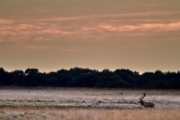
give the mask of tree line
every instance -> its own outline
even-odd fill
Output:
[[[86,68],[80,68],[76,67],[68,70],[64,69],[59,70],[56,72],[43,73],[41,72],[36,68],[29,68],[24,71],[22,70],[15,70],[11,72],[5,71],[5,69],[4,68],[0,68],[0,86],[8,86],[29,87],[80,87],[101,88],[124,88],[145,89],[180,89],[180,72],[163,72],[159,70],[158,70],[154,72],[145,72],[141,74],[135,71],[132,71],[128,69],[116,69],[115,71],[111,71],[107,69],[105,69],[102,71],[94,70]]]

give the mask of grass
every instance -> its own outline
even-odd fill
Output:
[[[2,89],[1,87],[0,92],[0,120],[9,120],[13,119],[20,120],[60,120],[58,119],[65,120],[132,120],[136,119],[141,120],[180,120],[180,90],[139,90],[117,89],[91,89],[83,88],[79,89],[71,88],[55,88],[57,89],[49,88],[28,89],[24,88],[22,89],[12,88],[8,88]],[[148,94],[143,100],[153,102],[156,104],[154,109],[141,109],[141,105],[137,103],[139,97],[144,93]],[[58,107],[60,106],[71,106],[69,107]],[[86,106],[84,107],[74,107],[76,106]],[[108,106],[109,108],[107,109],[103,106]],[[134,108],[132,109],[126,109],[128,108]],[[118,109],[116,108],[118,105]]]
[[[180,113],[179,115],[180,110],[178,109],[125,109],[121,110],[115,109],[116,110],[98,109],[64,109],[48,108],[38,109],[30,107],[30,108],[25,107],[23,108],[5,108],[1,109],[1,112],[3,111],[4,113],[0,113],[0,120],[6,120],[15,118],[18,120],[33,120],[37,119],[42,120],[179,120],[180,118]]]
[[[180,96],[180,90],[134,90],[114,89],[94,89],[80,88],[82,89],[69,88],[63,89],[65,88],[51,89],[53,88],[48,88],[46,89],[0,89],[0,101],[4,101],[11,100],[16,101],[14,100],[25,101],[58,101],[67,102],[74,101],[79,102],[83,101],[90,102],[95,102],[100,101],[107,102],[126,103],[133,103],[138,102],[138,98],[144,93],[148,94],[147,95],[144,99],[144,100],[154,102],[160,104],[170,104],[168,103],[180,104],[180,99],[179,94]]]

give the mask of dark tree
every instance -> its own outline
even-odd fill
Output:
[[[180,72],[167,72],[165,73],[159,70],[158,70],[154,72],[146,72],[142,74],[142,75],[135,71],[135,72],[128,69],[118,69],[114,71],[110,71],[109,69],[105,69],[102,71],[93,70],[86,68],[80,68],[76,67],[69,70],[62,69],[55,72],[43,73],[39,72],[39,70],[35,68],[29,68],[25,70],[25,72],[21,70],[15,70],[11,72],[8,72],[3,69],[5,68],[0,68],[0,86],[11,86],[32,87],[42,86],[51,87],[86,87],[107,88],[134,88],[139,89],[137,88],[144,89],[180,89]]]

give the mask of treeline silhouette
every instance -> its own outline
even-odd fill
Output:
[[[111,71],[107,69],[105,69],[102,71],[94,70],[86,68],[80,68],[76,67],[68,70],[62,69],[55,72],[44,73],[40,72],[37,68],[29,68],[24,71],[22,70],[15,70],[11,72],[8,72],[3,69],[5,68],[0,68],[0,86],[9,86],[30,87],[81,87],[102,88],[125,88],[146,89],[180,89],[180,72],[165,72],[165,73],[159,70],[158,70],[154,72],[146,72],[142,74],[137,73],[139,72],[128,70],[130,69],[118,69],[114,71]]]

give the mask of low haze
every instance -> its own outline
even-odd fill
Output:
[[[128,1],[122,0],[52,0],[0,0],[0,67],[3,67],[5,70],[10,71],[18,69],[24,70],[28,68],[37,68],[41,71],[49,72],[50,71],[56,71],[60,69],[68,69],[74,67],[80,67],[100,70],[107,69],[113,70],[117,69],[126,68],[131,70],[140,72],[160,70],[165,71],[180,71],[180,58],[179,54],[180,48],[180,1],[178,0],[129,0]]]

